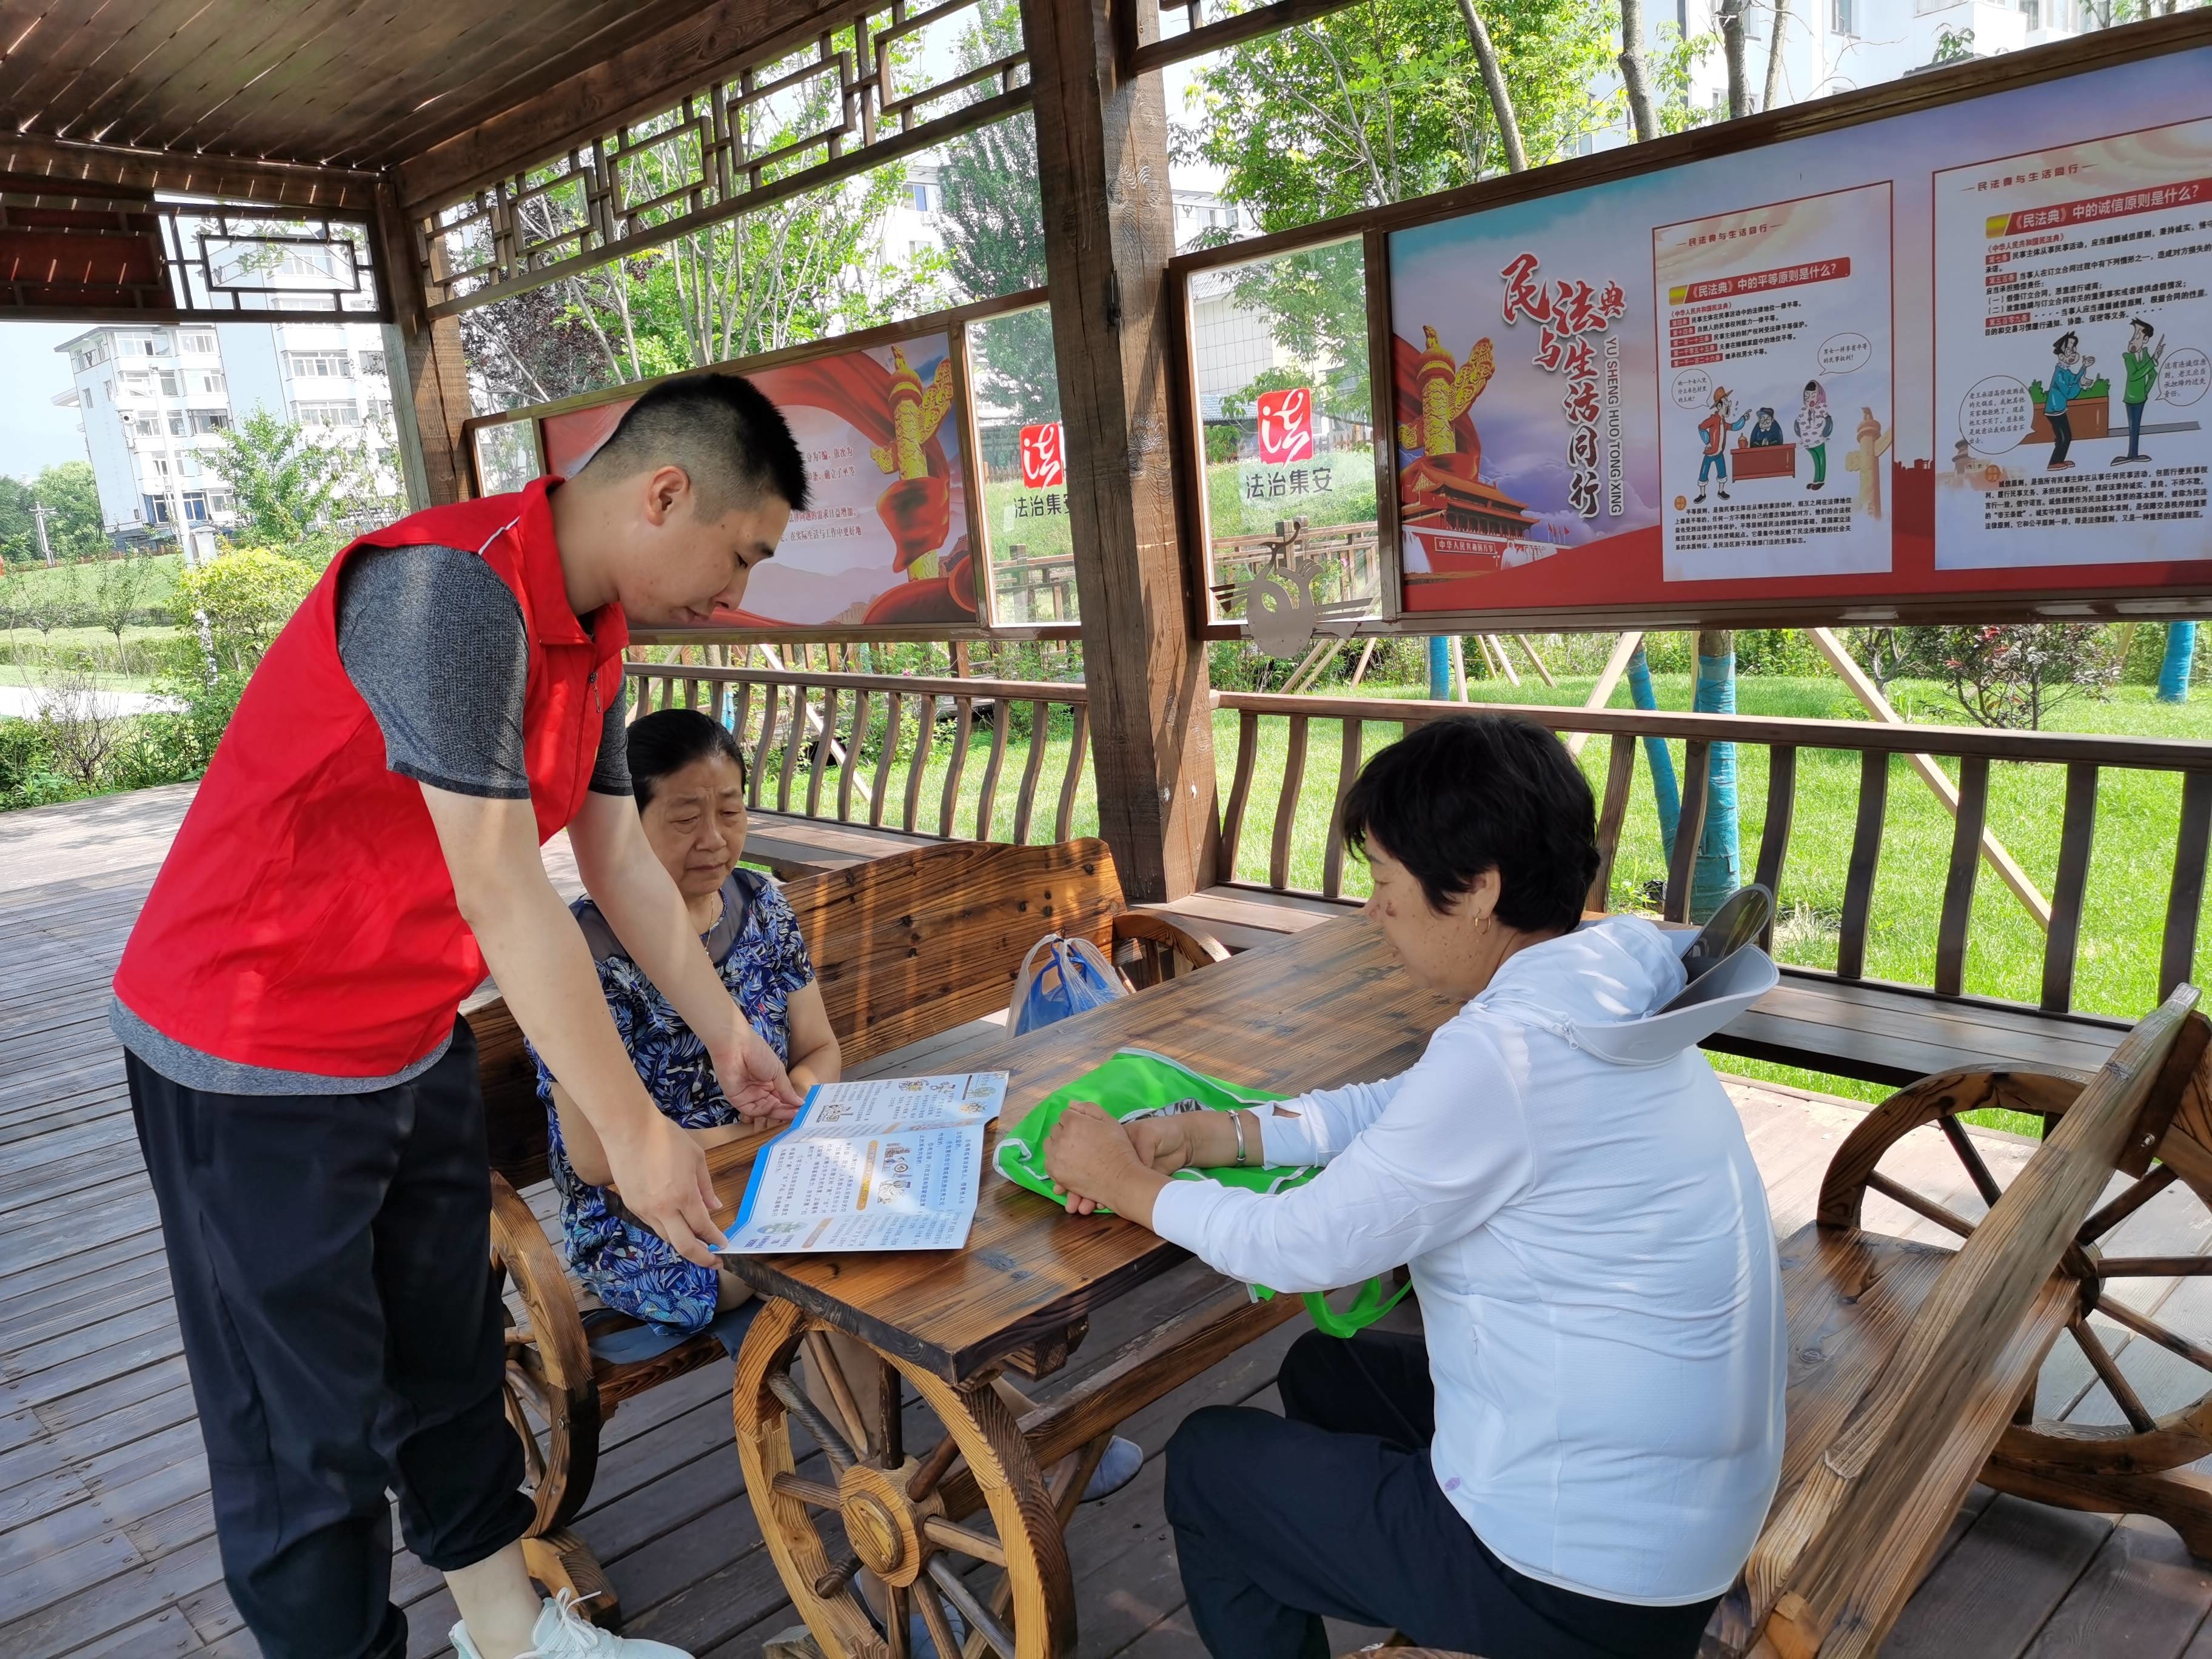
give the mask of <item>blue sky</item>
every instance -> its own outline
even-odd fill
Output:
[[[88,459],[76,411],[52,406],[51,398],[71,386],[68,361],[52,348],[82,330],[82,326],[0,321],[0,474],[27,478],[47,466],[66,461]]]

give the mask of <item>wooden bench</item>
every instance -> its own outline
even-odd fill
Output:
[[[2212,1397],[2158,1418],[2143,1409],[2087,1320],[2094,1309],[2179,1352],[2195,1345],[2112,1302],[2097,1241],[2177,1179],[2212,1200],[2212,1127],[2194,1081],[2209,1030],[2186,985],[2125,1036],[2091,1082],[2023,1073],[1955,1073],[1922,1079],[1870,1113],[1834,1154],[1823,1183],[1817,1217],[1782,1246],[1790,1359],[1787,1441],[1779,1492],[1741,1579],[1715,1616],[1705,1651],[1797,1658],[1874,1653],[1917,1583],[1972,1482],[2075,1508],[2142,1512],[2173,1523],[2193,1553],[2212,1559],[2212,1482],[2183,1467],[2212,1451]],[[1878,1169],[1883,1154],[1906,1134],[1931,1124],[1946,1136],[1990,1207],[1978,1223],[1902,1185]],[[2059,1336],[2069,1334],[2130,1419],[2106,1429],[2038,1418],[2036,1380]],[[2002,1193],[1956,1118],[1990,1105],[2045,1115],[2056,1127]],[[1955,1252],[1872,1232],[1862,1226],[1863,1202],[1871,1191],[1964,1236]],[[2182,1263],[2113,1261],[2113,1275],[2197,1270]]]
[[[1006,1006],[1024,956],[1050,931],[1097,944],[1140,987],[1226,957],[1220,944],[1168,918],[1126,905],[1110,854],[1101,841],[1085,840],[1026,848],[978,842],[941,842],[802,878],[782,889],[799,921],[849,1075],[926,1038]],[[536,1518],[525,1547],[540,1582],[596,1595],[602,1618],[616,1599],[591,1554],[568,1527],[590,1495],[603,1423],[623,1401],[723,1357],[720,1339],[703,1332],[641,1358],[615,1357],[639,1322],[600,1308],[589,1311],[522,1190],[548,1179],[548,1128],[532,1064],[504,1000],[486,994],[463,1011],[477,1037],[493,1177],[492,1267],[526,1310],[507,1337],[508,1416],[522,1437]]]

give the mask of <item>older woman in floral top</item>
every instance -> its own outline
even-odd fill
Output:
[[[703,713],[674,708],[642,717],[627,728],[629,770],[647,838],[679,890],[726,988],[801,1089],[839,1077],[840,1053],[794,914],[767,877],[736,867],[746,834],[744,761],[733,736]],[[550,1109],[550,1172],[561,1197],[568,1256],[580,1277],[609,1308],[687,1333],[697,1331],[748,1293],[734,1275],[688,1261],[611,1200],[606,1158],[588,1123],[538,1058],[538,1091]],[[592,949],[603,991],[625,1046],[660,1110],[709,1147],[744,1133],[737,1110],[722,1094],[703,1045],[633,961],[592,902],[581,898],[572,908]]]

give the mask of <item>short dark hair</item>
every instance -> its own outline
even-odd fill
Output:
[[[703,372],[662,382],[643,393],[627,410],[606,442],[586,462],[585,471],[605,464],[617,474],[669,464],[682,467],[690,478],[704,516],[718,520],[751,495],[771,494],[799,513],[809,504],[810,487],[802,454],[783,413],[750,380],[734,374]]]
[[[2053,349],[2055,353],[2063,353],[2071,347],[2078,347],[2080,337],[2077,331],[2069,331],[2061,335],[2055,342]]]
[[[705,713],[691,708],[667,708],[640,717],[627,727],[627,757],[633,792],[641,812],[648,805],[662,778],[719,752],[737,766],[741,783],[746,781],[747,769],[742,749],[732,733]]]
[[[1342,831],[1347,842],[1364,854],[1370,841],[1415,875],[1431,908],[1441,912],[1487,871],[1497,870],[1503,885],[1495,914],[1510,927],[1529,931],[1568,930],[1577,925],[1599,862],[1594,794],[1578,767],[1553,732],[1517,715],[1486,714],[1438,719],[1417,727],[1368,760],[1343,801]]]
[[[2146,334],[2155,333],[2153,325],[2144,319],[2138,317],[2131,319],[2130,325],[2131,330],[2140,331]]]

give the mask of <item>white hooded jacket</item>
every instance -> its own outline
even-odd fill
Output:
[[[1205,1182],[1172,1182],[1155,1200],[1154,1229],[1225,1273],[1291,1292],[1342,1286],[1407,1263],[1419,1296],[1437,1399],[1432,1462],[1438,1483],[1486,1547],[1523,1575],[1623,1603],[1679,1606],[1724,1594],[1746,1559],[1775,1493],[1783,1447],[1786,1344],[1778,1265],[1763,1187],[1733,1105],[1696,1045],[1776,982],[1771,963],[1748,949],[1710,972],[1674,1012],[1660,1013],[1686,982],[1678,953],[1693,936],[1615,916],[1515,954],[1400,1077],[1305,1095],[1261,1114],[1267,1163],[1327,1164],[1309,1185],[1268,1196]]]

